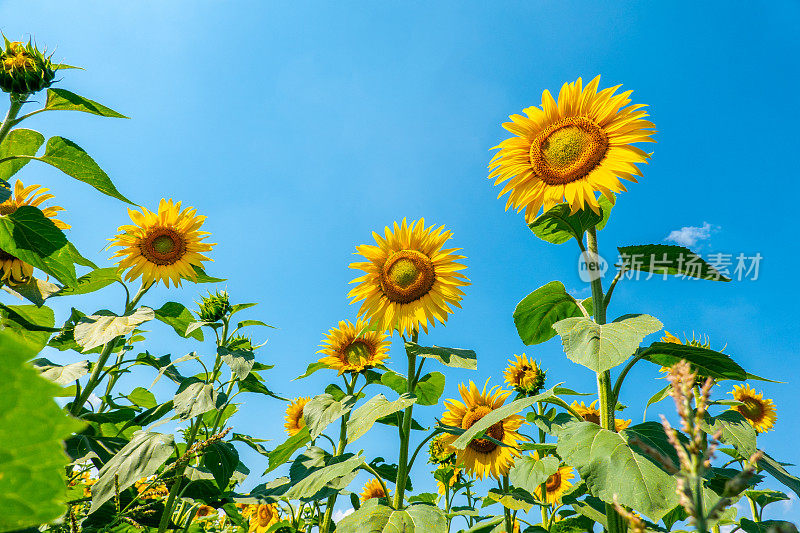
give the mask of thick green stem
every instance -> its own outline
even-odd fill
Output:
[[[542,527],[547,528],[548,518],[546,499],[546,480],[540,484],[540,499],[542,503],[540,507],[542,522]],[[544,406],[542,402],[537,402],[537,414],[542,417],[544,413]],[[539,427],[539,443],[545,443],[546,435],[544,431]],[[539,456],[543,458],[545,453],[540,451]]]
[[[331,530],[332,518],[337,495],[333,494],[328,499],[324,516],[319,526],[320,533],[327,533]],[[347,443],[346,436],[346,426],[349,419],[350,413],[346,413],[341,419],[339,441],[334,454],[335,458],[343,454]],[[352,380],[346,383],[347,394],[352,395],[354,391],[358,374],[353,374]]]
[[[405,409],[402,422],[401,440],[398,463],[398,471],[395,486],[394,508],[402,510],[404,493],[408,477],[408,456],[412,417],[413,403]],[[412,352],[407,352],[408,363],[407,380],[407,393],[413,394],[416,384],[415,380],[416,374],[416,354]],[[418,340],[418,332],[415,331],[412,336],[412,342],[416,343]]]
[[[5,118],[0,128],[0,143],[3,141],[10,131],[15,122],[15,119],[25,102],[27,95],[11,95],[10,105]]]
[[[506,533],[513,533],[513,521],[510,510],[508,508],[504,507]],[[508,493],[510,484],[508,476],[504,474],[502,481],[502,485],[501,489],[504,494]]]

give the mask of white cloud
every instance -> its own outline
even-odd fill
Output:
[[[691,226],[683,227],[679,230],[674,230],[663,240],[674,242],[682,246],[691,247],[697,244],[698,241],[710,238],[711,234],[720,230],[719,226],[713,226],[705,221],[701,227]]]
[[[345,517],[349,515],[354,512],[354,508],[350,508],[343,511],[341,510],[335,510],[332,516],[333,523],[337,523]]]

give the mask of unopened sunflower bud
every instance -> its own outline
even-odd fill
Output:
[[[29,41],[27,45],[19,41],[11,42],[4,37],[5,47],[0,54],[0,89],[5,92],[14,94],[25,95],[35,93],[50,86],[55,77],[55,69],[52,64],[50,58],[40,51]]]
[[[202,321],[211,322],[216,322],[220,320],[231,311],[231,307],[228,293],[223,290],[213,294],[209,292],[208,296],[204,297],[199,304],[198,316]]]
[[[433,464],[441,464],[446,465],[451,464],[455,464],[455,454],[452,447],[449,446],[443,442],[444,435],[439,435],[432,440],[429,445],[429,462]]]
[[[246,350],[252,350],[253,348],[252,342],[250,338],[244,335],[235,335],[230,338],[227,344],[227,348],[231,349]]]

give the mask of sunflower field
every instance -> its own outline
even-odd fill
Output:
[[[764,393],[759,368],[745,368],[721,341],[666,330],[667,319],[614,305],[615,289],[632,275],[693,278],[697,283],[730,284],[730,276],[689,248],[675,244],[615,243],[622,259],[603,277],[598,242],[616,210],[648,210],[625,202],[626,187],[644,177],[658,131],[648,109],[626,87],[604,85],[600,77],[570,79],[555,92],[539,87],[542,102],[511,112],[504,137],[487,158],[489,187],[530,230],[533,250],[579,257],[587,297],[579,297],[558,279],[519,294],[507,313],[528,353],[506,354],[502,376],[482,372],[483,356],[469,347],[447,347],[442,331],[454,314],[482,313],[464,302],[472,284],[467,254],[446,222],[408,217],[370,228],[351,218],[363,240],[352,243],[353,262],[321,267],[350,270],[351,287],[339,293],[352,309],[313,340],[297,339],[299,346],[317,345],[299,359],[272,352],[265,340],[281,327],[280,316],[260,317],[256,304],[230,290],[213,266],[217,236],[206,231],[204,210],[170,197],[168,179],[158,205],[136,205],[132,187],[118,187],[90,154],[66,136],[46,136],[28,125],[67,110],[112,120],[129,117],[69,88],[79,68],[59,61],[33,40],[4,40],[0,61],[0,87],[8,102],[0,130],[0,366],[0,532],[386,533],[797,532],[796,526],[775,516],[776,504],[800,496],[799,471],[762,447],[763,435],[775,430],[779,409]],[[89,206],[98,195],[109,196],[129,219],[112,236],[95,236],[108,260],[96,265],[71,242],[67,213]],[[36,169],[49,166],[82,183],[85,205],[63,205]],[[559,374],[533,352],[544,343],[558,344],[571,372]],[[173,336],[191,348],[184,354],[166,354],[150,332]],[[257,406],[262,435],[242,430],[243,405]],[[286,384],[270,377],[281,364],[304,369],[297,379]],[[633,388],[646,391],[647,405],[624,405]],[[161,295],[187,288],[197,301],[184,303]],[[645,367],[659,377],[643,382],[631,372]],[[587,375],[596,388],[572,384]]]

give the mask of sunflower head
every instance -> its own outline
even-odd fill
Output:
[[[364,486],[362,491],[360,494],[360,498],[362,503],[370,499],[375,498],[384,498],[388,497],[379,481],[373,478],[368,481]]]
[[[200,505],[197,510],[195,516],[197,518],[206,518],[213,515],[217,512],[215,508],[207,505]]]
[[[291,401],[285,412],[285,424],[284,424],[286,433],[292,436],[296,435],[306,425],[303,416],[303,412],[304,406],[312,399],[309,397],[298,397]]]
[[[479,479],[483,479],[487,474],[496,479],[506,474],[519,454],[516,444],[523,438],[517,431],[525,421],[521,415],[513,414],[499,421],[486,430],[486,435],[492,438],[475,438],[462,450],[457,450],[456,465],[462,468]],[[496,409],[500,408],[511,393],[496,387],[487,392],[488,380],[482,391],[470,380],[468,387],[460,383],[459,390],[462,401],[450,399],[444,402],[447,409],[441,419],[442,424],[461,428],[465,430],[470,428],[479,420]],[[457,435],[443,434],[443,443],[449,446],[456,440]],[[500,446],[497,442],[501,442],[505,446]]]
[[[272,504],[260,504],[256,505],[251,505],[247,507],[248,514],[244,517],[249,519],[249,533],[265,533],[269,530],[271,526],[279,521],[279,511],[276,505]]]
[[[733,406],[731,409],[739,412],[754,428],[759,433],[764,433],[772,429],[777,419],[777,411],[773,400],[763,397],[762,393],[758,393],[746,384],[742,386],[735,384],[734,389],[731,393],[736,401],[742,402],[742,405]]]
[[[48,193],[49,189],[37,184],[25,186],[21,180],[17,180],[11,195],[8,199],[0,204],[0,215],[9,215],[22,206],[32,206],[40,209],[43,215],[50,219],[56,227],[62,230],[69,229],[69,225],[60,220],[55,216],[65,208],[58,206],[43,207],[42,205],[45,201],[53,199],[53,195]],[[26,263],[5,250],[0,249],[0,282],[5,282],[12,286],[27,283],[33,275],[33,266]]]
[[[152,483],[156,480],[155,475],[136,481],[134,485],[140,497],[144,499],[160,499],[168,496],[169,492],[166,486],[163,482],[158,482]]]
[[[445,435],[439,435],[432,439],[429,445],[429,463],[444,465],[451,465],[455,464],[456,453],[454,449],[445,443]]]
[[[4,37],[5,47],[0,53],[0,89],[5,92],[20,95],[26,95],[38,92],[51,85],[55,77],[55,69],[51,61],[51,56],[47,56],[45,52],[40,51],[30,40],[25,44],[19,41],[12,42]]]
[[[528,395],[534,395],[538,394],[544,385],[546,377],[546,371],[541,368],[534,360],[529,360],[525,354],[521,356],[514,355],[515,359],[509,359],[509,365],[505,371],[505,382],[518,392]]]
[[[318,361],[337,371],[339,376],[345,373],[358,373],[383,363],[388,357],[388,351],[390,343],[386,334],[370,328],[370,324],[364,320],[358,319],[355,325],[348,321],[340,321],[337,327],[330,329],[320,345],[320,349],[317,353],[325,355]]]
[[[202,242],[210,233],[199,230],[206,218],[197,214],[194,208],[181,209],[181,203],[162,199],[156,213],[144,208],[140,211],[129,209],[128,212],[134,224],[119,227],[120,234],[111,239],[111,246],[121,247],[111,259],[119,257],[118,266],[120,270],[129,269],[125,276],[126,280],[131,281],[140,277],[144,283],[149,284],[161,281],[169,288],[170,279],[176,287],[181,285],[181,278],[197,280],[196,267],[201,267],[203,261],[211,261],[202,253],[209,251],[214,244]]]
[[[584,88],[580,77],[576,82],[563,84],[557,102],[546,89],[543,93],[541,107],[530,107],[524,110],[525,115],[510,115],[511,121],[502,126],[514,135],[494,148],[499,149],[491,161],[489,178],[495,178],[495,186],[506,182],[498,196],[509,194],[506,206],[525,211],[526,221],[531,224],[542,208],[546,211],[565,200],[573,213],[587,207],[598,213],[600,209],[596,194],[603,193],[613,204],[614,194],[626,191],[620,179],[636,182],[641,173],[636,164],[646,163],[650,155],[631,143],[653,142],[654,125],[645,119],[644,105],[630,105],[630,91],[614,95],[619,86],[598,91],[599,75]]]
[[[545,483],[545,487],[546,495],[545,499],[546,503],[552,504],[560,501],[563,494],[567,492],[569,488],[573,485],[571,481],[576,477],[572,468],[563,464],[558,468],[557,472],[548,477]],[[541,488],[537,487],[535,493],[537,497],[541,499]],[[538,452],[534,452],[533,456],[537,461],[541,458]]]
[[[445,242],[451,238],[451,232],[444,230],[444,226],[425,228],[424,219],[407,224],[404,218],[401,225],[395,222],[393,228],[386,227],[383,237],[373,232],[376,245],[359,245],[356,250],[367,260],[350,264],[350,268],[361,270],[364,274],[350,282],[358,284],[349,293],[353,303],[363,301],[359,310],[359,315],[377,323],[382,330],[396,330],[405,335],[411,335],[421,329],[427,332],[428,325],[434,326],[436,320],[443,324],[454,307],[459,307],[463,294],[460,288],[469,284],[468,279],[458,271],[467,267],[457,262],[465,257],[455,254],[459,249],[443,249]]]
[[[683,341],[676,336],[665,330],[664,335],[659,341],[666,343],[680,344],[708,349],[710,349],[711,345],[710,338],[707,336],[701,336],[701,338],[695,338],[694,332],[691,341],[687,336]],[[706,378],[707,377],[698,372],[696,368],[692,367],[692,371],[697,372],[696,384],[701,387],[702,385]],[[664,366],[660,366],[659,371],[666,374],[670,373],[670,367]]]
[[[215,322],[219,321],[231,311],[232,309],[227,291],[221,290],[212,294],[209,290],[208,296],[202,298],[199,304],[198,315],[200,320],[208,322]]]
[[[596,400],[587,406],[582,402],[573,401],[573,403],[569,406],[586,421],[601,425],[600,414],[599,410],[597,408],[597,400]],[[615,431],[618,432],[629,427],[632,421],[628,420],[615,419]]]

